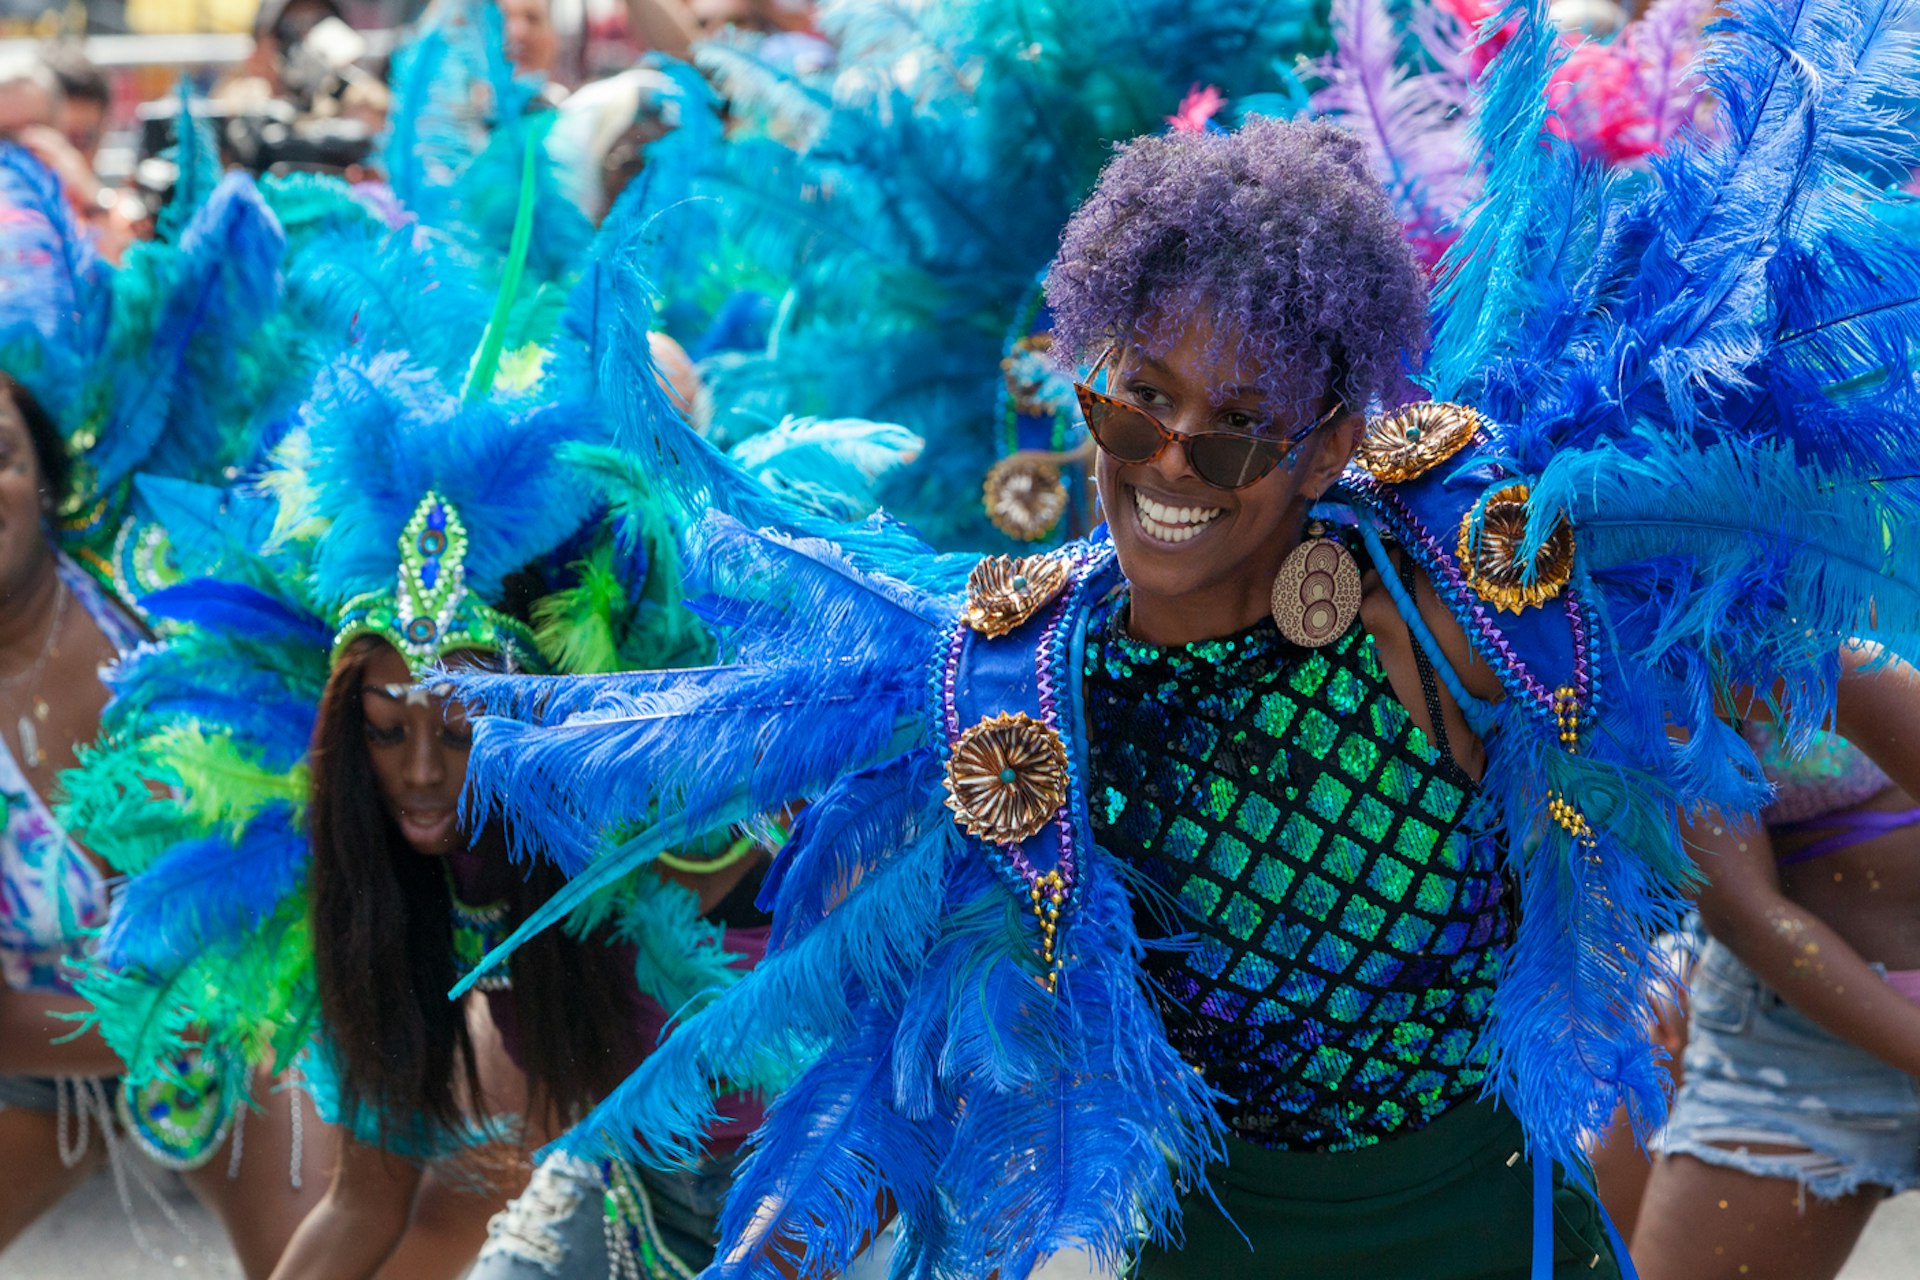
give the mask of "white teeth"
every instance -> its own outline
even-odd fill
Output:
[[[1174,507],[1156,501],[1134,490],[1133,495],[1137,519],[1145,532],[1156,540],[1168,543],[1181,543],[1191,539],[1222,513],[1222,509],[1209,509],[1193,507]]]

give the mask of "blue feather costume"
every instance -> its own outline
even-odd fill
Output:
[[[1537,1168],[1579,1165],[1580,1144],[1625,1100],[1644,1129],[1663,1112],[1663,1081],[1642,1032],[1663,973],[1651,939],[1679,918],[1692,874],[1676,821],[1707,806],[1747,813],[1765,795],[1756,760],[1715,711],[1728,690],[1774,690],[1802,731],[1829,716],[1839,648],[1865,638],[1916,651],[1915,498],[1908,356],[1920,300],[1912,246],[1877,218],[1864,170],[1920,160],[1913,138],[1875,104],[1919,78],[1907,1],[1749,0],[1715,30],[1706,75],[1731,118],[1724,137],[1683,136],[1640,183],[1610,179],[1547,135],[1545,88],[1561,54],[1540,4],[1515,3],[1520,25],[1485,88],[1487,201],[1446,262],[1430,390],[1478,409],[1441,449],[1402,413],[1375,421],[1356,465],[1320,511],[1384,555],[1388,539],[1406,550],[1504,687],[1497,704],[1451,689],[1488,751],[1487,818],[1519,893],[1520,921],[1482,1037],[1490,1090],[1522,1120]],[[1121,864],[1091,836],[1080,662],[1091,607],[1119,578],[1100,535],[1047,556],[978,567],[916,550],[885,520],[833,531],[769,507],[672,418],[629,408],[621,424],[644,440],[687,505],[717,508],[693,533],[692,571],[726,646],[723,666],[587,680],[463,679],[464,692],[485,705],[471,771],[480,805],[511,799],[549,853],[577,872],[550,917],[691,831],[809,799],[765,896],[776,914],[776,949],[755,973],[696,1016],[563,1142],[669,1162],[690,1158],[719,1084],[765,1083],[811,1061],[772,1110],[729,1203],[717,1276],[772,1276],[783,1253],[811,1274],[844,1266],[893,1204],[904,1226],[895,1275],[1023,1275],[1037,1258],[1077,1245],[1111,1265],[1175,1229],[1178,1188],[1201,1183],[1222,1137],[1213,1094],[1174,1052],[1142,978],[1143,953]],[[1062,749],[1045,778],[1008,763],[999,781],[1045,795],[1041,826],[985,840],[956,763],[1011,715]],[[1415,607],[1400,612],[1439,667],[1446,664]]]

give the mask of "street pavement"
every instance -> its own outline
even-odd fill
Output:
[[[142,1250],[121,1208],[112,1180],[103,1172],[37,1225],[0,1258],[0,1280],[240,1280],[241,1273],[225,1246],[216,1223],[175,1178],[155,1175],[165,1206],[198,1238],[190,1243],[167,1219],[167,1213],[134,1188],[134,1223],[147,1238],[151,1253]],[[1920,1268],[1920,1192],[1890,1200],[1877,1214],[1839,1280],[1913,1280]],[[1069,1280],[1089,1273],[1062,1260],[1060,1265],[1048,1268],[1046,1280]]]

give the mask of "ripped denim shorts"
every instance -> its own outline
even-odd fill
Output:
[[[1821,1029],[1784,1002],[1722,944],[1709,938],[1694,971],[1684,1081],[1656,1148],[1754,1175],[1795,1181],[1818,1198],[1848,1195],[1864,1185],[1880,1185],[1899,1193],[1920,1184],[1920,1082]],[[1755,1146],[1804,1148],[1789,1153],[1761,1154],[1750,1150]]]

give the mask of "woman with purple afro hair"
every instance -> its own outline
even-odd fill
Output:
[[[1400,402],[1427,338],[1424,278],[1357,141],[1328,124],[1257,120],[1232,133],[1168,134],[1124,146],[1067,228],[1047,285],[1061,359],[1094,370],[1079,399],[1098,452],[1095,474],[1122,583],[1089,617],[1083,672],[1093,838],[1132,869],[1149,979],[1171,1044],[1217,1095],[1228,1157],[1211,1179],[1222,1198],[1188,1196],[1181,1247],[1148,1247],[1137,1280],[1216,1276],[1253,1258],[1264,1276],[1315,1277],[1349,1273],[1440,1278],[1525,1275],[1533,1207],[1518,1122],[1480,1095],[1488,1077],[1482,1034],[1512,926],[1495,855],[1467,820],[1488,756],[1461,703],[1500,700],[1502,688],[1419,570],[1396,549],[1373,555],[1347,519],[1313,516],[1356,452],[1368,411]],[[1556,1252],[1592,1276],[1619,1276],[1595,1202],[1556,1170]],[[1417,646],[1391,588],[1415,602],[1436,652]]]
[[[1176,133],[1139,139],[1120,149],[1091,196],[1069,222],[1047,283],[1057,353],[1080,365],[1123,337],[1138,339],[1156,356],[1184,334],[1187,318],[1205,310],[1217,339],[1233,341],[1235,357],[1270,371],[1266,393],[1282,400],[1297,389],[1285,377],[1302,377],[1358,410],[1401,393],[1406,366],[1418,364],[1427,338],[1428,296],[1421,272],[1359,140],[1332,125],[1257,118],[1234,133]]]

